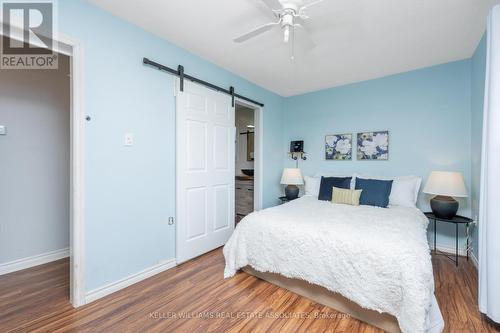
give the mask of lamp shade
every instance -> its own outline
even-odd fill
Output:
[[[285,168],[283,172],[281,180],[281,184],[286,185],[302,185],[303,183],[303,179],[302,174],[300,169],[296,168]]]
[[[455,197],[467,197],[468,195],[467,191],[462,174],[459,172],[451,172],[433,171],[430,175],[423,190],[423,192],[428,194]]]

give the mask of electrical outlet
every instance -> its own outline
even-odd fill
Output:
[[[6,126],[2,125],[0,125],[0,135],[6,135],[7,133],[7,131]]]

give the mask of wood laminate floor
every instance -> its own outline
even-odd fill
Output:
[[[234,278],[223,280],[224,263],[221,248],[76,310],[72,308],[68,302],[69,264],[67,259],[6,275],[0,277],[0,332],[246,332],[383,332],[378,329],[244,273],[238,273]],[[459,268],[443,256],[433,256],[437,298],[446,323],[446,332],[500,332],[481,316],[477,307],[477,273],[471,262],[462,258]]]

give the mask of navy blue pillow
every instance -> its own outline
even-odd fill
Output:
[[[391,192],[393,180],[366,179],[356,178],[356,182],[355,189],[362,189],[360,200],[360,205],[369,205],[381,207],[386,208],[389,203],[389,197]]]
[[[353,177],[322,177],[321,180],[319,193],[318,198],[319,200],[330,201],[332,200],[332,195],[333,187],[341,188],[346,189],[350,189],[350,184]]]

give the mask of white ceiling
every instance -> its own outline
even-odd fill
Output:
[[[316,45],[312,51],[296,50],[295,62],[289,61],[288,48],[283,42],[279,28],[240,45],[231,41],[237,36],[274,19],[273,15],[261,0],[89,0],[94,4],[263,87],[284,96],[288,96],[384,76],[471,57],[484,31],[488,10],[500,0],[326,0],[307,11],[310,18],[307,26]]]

